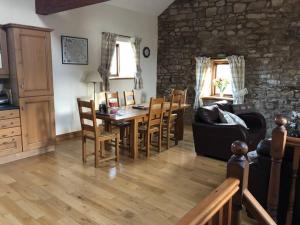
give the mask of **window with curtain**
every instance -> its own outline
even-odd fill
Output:
[[[110,72],[111,74],[110,79],[134,79],[137,72],[137,68],[136,64],[135,53],[134,54],[135,49],[132,47],[132,43],[130,38],[122,37],[118,37],[116,42],[115,49],[112,59],[111,63]]]
[[[212,79],[210,82],[211,87],[212,85],[211,92],[211,96],[219,96],[221,92],[219,88],[216,85],[216,81],[223,81],[223,83],[227,83],[225,90],[223,92],[224,96],[231,97],[233,96],[232,85],[232,77],[229,63],[227,59],[219,59],[217,60],[212,60]]]

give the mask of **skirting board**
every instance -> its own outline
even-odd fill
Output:
[[[34,150],[26,152],[22,152],[6,156],[0,158],[0,165],[8,163],[19,160],[27,158],[34,156],[35,156],[49,152],[51,152],[55,151],[55,146],[53,145],[54,146],[50,146],[43,148]]]
[[[75,131],[77,132],[68,133],[60,135],[57,135],[56,138],[56,143],[60,143],[64,141],[72,139],[81,137],[81,131]]]

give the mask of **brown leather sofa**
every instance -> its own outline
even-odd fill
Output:
[[[248,187],[250,191],[264,208],[267,209],[267,199],[269,183],[271,166],[271,160],[270,153],[271,145],[270,140],[263,140],[258,146],[256,150],[248,153],[248,157],[251,162],[250,164],[249,181]],[[280,189],[278,215],[278,225],[284,225],[287,213],[289,196],[291,188],[291,185],[293,149],[290,147],[286,147],[285,155],[282,163],[281,176]],[[300,170],[299,172],[296,189],[296,201],[294,214],[293,221],[293,225],[300,225]]]
[[[197,155],[202,155],[219,159],[226,161],[230,158],[232,154],[230,150],[233,142],[237,140],[243,141],[247,143],[249,147],[249,150],[254,150],[259,142],[265,138],[266,130],[266,123],[264,117],[260,113],[247,111],[238,113],[234,111],[234,106],[227,102],[218,102],[210,106],[201,107],[197,110],[193,124],[192,123],[195,148]],[[224,111],[228,111],[234,113],[244,120],[249,129],[244,128],[240,125],[232,125],[221,123],[219,117],[219,108]]]

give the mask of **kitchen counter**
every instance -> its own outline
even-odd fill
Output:
[[[0,105],[0,111],[9,110],[19,109],[19,106],[18,106],[7,104],[3,105]]]

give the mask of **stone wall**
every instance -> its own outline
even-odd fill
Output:
[[[269,131],[272,127],[274,115],[281,112],[287,114],[292,110],[300,110],[300,0],[176,0],[159,18],[159,35],[158,70],[157,91],[159,96],[164,95],[169,88],[189,88],[188,95],[189,104],[194,102],[195,71],[195,56],[202,56],[215,57],[219,54],[234,55],[244,55],[246,60],[246,86],[249,91],[245,101],[254,105],[267,118]],[[191,121],[192,116],[188,114],[187,118]]]

